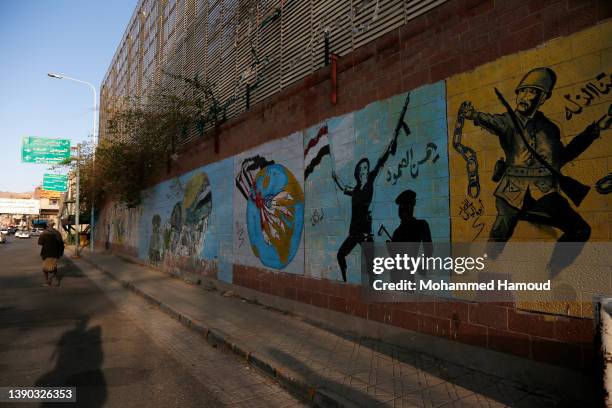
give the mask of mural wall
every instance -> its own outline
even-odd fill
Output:
[[[109,249],[113,246],[123,247],[127,250],[132,251],[136,251],[139,245],[139,227],[142,210],[142,207],[134,208],[129,208],[124,205],[116,204],[111,204],[102,211],[98,228],[96,228],[96,240],[104,245],[105,248]]]
[[[450,159],[452,236],[453,242],[490,241],[501,243],[542,241],[563,242],[611,241],[611,231],[612,129],[612,23],[606,23],[569,37],[555,39],[535,49],[505,57],[447,80]],[[556,244],[545,255],[549,261],[546,273],[571,288],[577,278],[571,265],[584,263],[583,245],[569,247]],[[575,293],[575,302],[517,302],[517,306],[526,309],[591,317],[592,313],[592,295],[598,291],[597,283],[584,281],[580,286],[592,292]],[[490,255],[495,258],[504,246],[500,244]],[[551,267],[552,259],[562,261]]]
[[[304,159],[306,186],[306,253],[305,274],[312,277],[360,283],[360,243],[365,242],[410,239],[420,241],[437,241],[448,242],[450,236],[448,202],[448,171],[445,87],[443,82],[419,88],[411,92],[371,104],[363,109],[350,114],[334,118],[310,128],[304,132]]]
[[[232,176],[232,160],[225,160],[194,170],[179,177],[162,183],[143,193],[142,214],[140,225],[140,234],[139,257],[157,265],[162,266],[179,274],[185,271],[216,277],[231,283],[232,201],[231,186],[227,182]]]
[[[392,240],[449,241],[450,233],[445,84],[440,82],[369,105],[361,110],[329,120],[284,138],[270,142],[223,161],[208,165],[162,183],[144,192],[136,223],[129,229],[134,236],[130,242],[137,247],[139,258],[180,275],[189,272],[232,282],[232,264],[359,284],[360,243]],[[104,222],[121,231],[126,228],[114,209]]]
[[[536,49],[512,55],[451,78],[375,102],[358,111],[336,117],[216,163],[205,166],[145,191],[140,209],[108,208],[102,222],[106,241],[137,248],[140,258],[174,271],[186,270],[232,282],[232,265],[241,265],[341,282],[360,283],[360,243],[378,241],[466,242],[477,241],[607,241],[611,240],[612,142],[612,23],[608,22],[569,37],[552,40]]]
[[[606,23],[572,36],[553,40],[536,49],[505,57],[447,80],[448,108],[449,143],[453,147],[450,154],[452,235],[453,241],[464,242],[489,239],[500,242],[510,241],[557,240],[565,241],[610,240],[610,210],[612,199],[608,174],[612,171],[612,134],[608,112],[612,104],[612,23]],[[564,178],[562,183],[555,182],[555,178]]]

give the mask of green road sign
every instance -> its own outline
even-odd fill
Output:
[[[67,191],[68,179],[67,175],[53,174],[44,174],[43,183],[43,190],[63,192]]]
[[[57,164],[70,157],[70,139],[58,139],[31,137],[24,137],[22,147],[22,162],[27,163]]]

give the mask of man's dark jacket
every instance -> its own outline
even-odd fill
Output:
[[[47,258],[59,258],[63,255],[64,249],[64,244],[61,235],[57,230],[53,229],[46,229],[40,236],[38,240],[38,245],[42,245],[41,253],[41,257],[43,260]]]

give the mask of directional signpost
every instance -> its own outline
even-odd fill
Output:
[[[55,174],[45,174],[43,180],[43,190],[50,191],[54,191],[63,192],[67,191],[68,179],[67,175]]]
[[[57,139],[33,137],[24,137],[22,147],[22,162],[27,163],[56,164],[62,162],[70,157],[70,139]]]

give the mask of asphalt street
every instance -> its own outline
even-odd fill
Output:
[[[73,262],[65,257],[60,261],[60,286],[44,287],[36,236],[22,241],[10,236],[7,244],[0,244],[0,387],[74,386],[77,390],[77,404],[69,403],[65,406],[108,407],[205,407],[230,406],[259,407],[293,407],[303,405],[264,374],[251,367],[231,353],[211,346],[199,336],[82,261]],[[37,404],[17,403],[14,407],[41,406]]]

